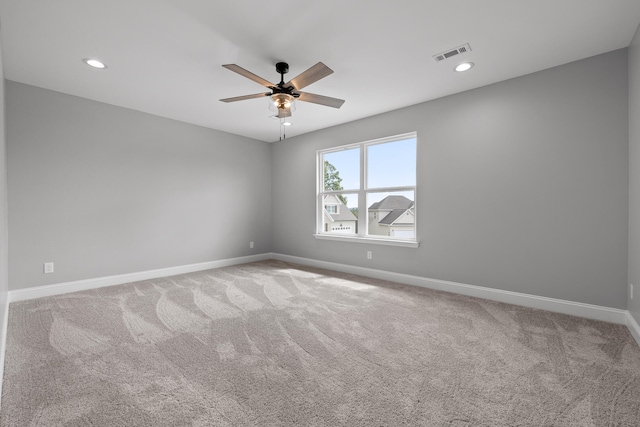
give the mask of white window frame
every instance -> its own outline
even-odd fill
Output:
[[[367,148],[370,146],[413,138],[416,138],[416,171],[417,169],[417,131],[402,134],[320,150],[316,152],[317,161],[316,180],[316,232],[313,236],[318,239],[377,244],[417,248],[419,246],[417,214],[418,210],[417,189],[417,175],[415,186],[407,186],[368,188],[367,181]],[[414,237],[405,239],[381,236],[368,235],[369,219],[366,194],[380,192],[401,192],[403,191],[413,191],[414,197]],[[360,189],[324,190],[324,154],[360,148]],[[324,212],[323,197],[330,194],[341,194],[347,196],[355,193],[358,197],[358,233],[354,235],[347,235],[333,234],[324,231]]]

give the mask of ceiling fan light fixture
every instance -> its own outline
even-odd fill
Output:
[[[295,99],[292,95],[284,93],[276,93],[271,96],[274,105],[278,110],[283,109],[289,109],[292,105]]]

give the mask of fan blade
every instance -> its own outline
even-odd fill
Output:
[[[228,103],[229,102],[233,102],[250,99],[259,98],[272,95],[270,94],[272,93],[259,93],[255,94],[249,95],[234,97],[230,98],[220,99],[220,101]]]
[[[291,117],[291,110],[289,109],[278,109],[278,113],[277,116],[278,118],[282,118]]]
[[[321,62],[320,62],[305,71],[285,84],[285,87],[294,87],[297,91],[329,75],[333,73],[331,69]]]
[[[298,100],[313,103],[331,107],[335,108],[339,108],[344,104],[345,100],[324,96],[310,93],[306,92],[300,92],[299,95]]]
[[[239,66],[235,64],[227,64],[222,66],[243,76],[259,84],[269,88],[277,86],[272,83],[262,78]]]

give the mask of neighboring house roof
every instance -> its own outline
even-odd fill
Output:
[[[345,206],[344,205],[340,205],[339,213],[334,214],[330,213],[328,213],[325,209],[325,214],[329,216],[334,222],[337,221],[356,221],[357,219],[353,213]]]
[[[403,211],[410,208],[414,202],[404,196],[398,195],[392,195],[386,197],[380,201],[372,204],[369,208],[369,210],[389,210],[402,209]]]
[[[392,224],[408,210],[406,209],[394,209],[387,215],[381,220],[380,219],[379,224],[386,225],[390,225]],[[413,201],[411,204],[413,205]]]

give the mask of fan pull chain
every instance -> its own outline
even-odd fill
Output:
[[[286,128],[284,125],[285,118],[280,118],[280,141],[286,139]]]

